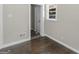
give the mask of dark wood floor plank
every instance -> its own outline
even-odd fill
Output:
[[[39,37],[32,40],[31,41],[25,42],[24,43],[13,46],[12,47],[5,48],[0,50],[0,52],[2,52],[3,54],[75,54],[76,53],[65,47],[61,45],[60,44],[52,40],[50,38],[47,37]],[[4,53],[3,53],[4,52]]]

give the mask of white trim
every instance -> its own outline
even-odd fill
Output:
[[[44,36],[44,20],[45,14],[44,16],[45,5],[41,5],[41,16],[40,27],[40,35],[43,36]]]
[[[29,28],[29,38],[31,41],[31,5],[29,3],[29,26],[28,24]]]
[[[0,49],[5,48],[16,45],[17,44],[18,44],[31,40],[29,38],[27,39],[22,39],[22,40],[11,43],[0,46]]]
[[[50,36],[46,34],[44,35],[55,41],[64,46],[77,53],[79,53],[79,51],[74,48],[73,48],[66,44],[58,40],[53,37]]]

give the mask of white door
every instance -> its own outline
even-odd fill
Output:
[[[40,34],[40,22],[41,16],[40,18],[41,14],[41,10],[39,5],[35,6],[35,28],[36,32],[39,32]]]

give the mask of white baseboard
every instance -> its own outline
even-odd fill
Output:
[[[79,51],[74,48],[73,48],[66,44],[58,40],[53,37],[50,36],[46,34],[44,35],[55,41],[56,42],[57,42],[62,45],[64,46],[77,53],[79,53]]]
[[[0,47],[0,49],[5,48],[18,44],[31,40],[29,38],[27,39],[23,39],[19,41],[14,42],[12,43],[6,44]]]

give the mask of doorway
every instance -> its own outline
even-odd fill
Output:
[[[31,4],[31,38],[32,38],[40,37],[41,29],[40,31],[41,28],[41,24],[40,26],[41,22],[41,6],[39,5]]]

